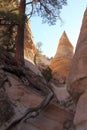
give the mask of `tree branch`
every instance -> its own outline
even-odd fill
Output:
[[[36,107],[27,109],[23,115],[16,120],[10,124],[9,124],[8,128],[4,129],[6,130],[10,130],[8,129],[11,128],[18,123],[19,123],[19,129],[17,130],[21,130],[21,127],[23,123],[24,122],[33,117],[34,118],[38,115],[39,115],[40,112],[43,111],[52,99],[53,97],[53,93],[48,87],[46,83],[42,82],[42,80],[38,78],[38,79],[36,79],[37,80],[38,80],[38,81],[37,85],[35,80],[36,77],[37,77],[35,73],[31,73],[33,72],[27,70],[23,68],[22,69],[15,66],[11,66],[11,65],[9,66],[7,65],[3,67],[3,70],[8,72],[13,73],[17,76],[23,81],[24,85],[26,85],[24,81],[23,80],[24,77],[27,81],[28,82],[30,82],[27,84],[27,88],[28,86],[29,88],[31,83],[32,87],[33,90],[33,87],[37,89],[41,89],[39,90],[43,92],[41,93],[45,93],[45,97],[43,101],[38,105]]]
[[[33,4],[32,4],[32,9],[31,11],[30,14],[26,15],[30,17],[28,19],[30,19],[33,13]],[[30,16],[29,15],[30,15]]]
[[[32,108],[31,109],[31,113],[29,110],[27,113],[21,120],[19,124],[18,130],[21,130],[22,124],[30,118],[34,118],[39,115],[41,111],[43,111],[50,102],[51,101],[53,97],[53,93],[51,91],[47,96],[40,104],[41,105],[36,106],[38,107]]]
[[[32,1],[27,3],[25,4],[27,5],[32,4],[34,2]]]
[[[30,118],[33,117],[34,118],[38,115],[39,115],[40,112],[45,109],[48,104],[49,104],[53,97],[53,93],[51,93],[53,92],[49,93],[45,99],[39,104],[41,105],[35,106],[37,107],[27,109],[27,111],[23,114],[24,115],[13,122],[8,126],[9,127],[4,130],[8,130],[13,127],[17,124],[19,123],[19,125],[18,130],[22,130],[21,129],[22,124]]]

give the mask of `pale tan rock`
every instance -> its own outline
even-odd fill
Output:
[[[65,84],[63,87],[58,87],[56,86],[52,83],[49,84],[52,86],[52,90],[53,90],[58,100],[59,102],[60,100],[60,102],[65,100],[70,96],[68,92],[67,93],[67,88]]]
[[[8,109],[12,107],[13,112],[12,110],[13,115],[11,115],[11,119],[10,117],[9,121],[5,121],[5,122],[3,121],[1,125],[0,123],[0,130],[6,130],[6,128],[8,128],[12,122],[14,122],[22,117],[23,117],[23,116],[29,108],[35,107],[39,104],[40,104],[43,99],[43,98],[39,96],[40,95],[31,90],[25,87],[19,78],[12,74],[8,73],[6,73],[7,77],[9,81],[10,82],[6,82],[4,85],[5,92],[4,90],[4,92],[8,97],[12,106],[7,107],[7,112],[4,116],[7,115],[8,111],[9,111],[11,110],[8,110]],[[3,110],[4,110],[6,106],[4,107],[3,103],[2,106]],[[6,102],[8,103],[7,100]],[[1,113],[1,108],[0,111]],[[0,99],[1,101],[1,97]],[[12,112],[9,112],[10,113]]]
[[[76,126],[76,130],[87,130],[87,90],[80,98],[77,104],[76,113],[75,114],[74,123]]]
[[[33,62],[36,49],[33,38],[32,32],[31,31],[30,22],[28,22],[30,21],[26,22],[25,30],[24,41],[24,53],[25,59],[29,60],[29,61]]]
[[[20,119],[29,108],[33,108],[37,106],[43,101],[44,97],[41,96],[32,90],[28,88],[30,86],[24,86],[20,79],[16,76],[13,74],[7,72],[5,73],[8,79],[8,80],[4,85],[4,91],[5,95],[6,93],[10,100],[11,105],[12,103],[13,113],[14,111],[13,116],[11,113],[11,118],[7,121],[3,122],[1,126],[0,125],[0,130],[5,130],[16,120]],[[64,129],[66,123],[70,124],[68,126],[68,127],[72,127],[72,125],[73,113],[64,109],[60,108],[58,105],[53,102],[49,102],[51,103],[44,109],[40,112],[38,116],[34,117],[34,118],[32,117],[27,120],[27,122],[24,122],[20,123],[20,121],[16,127],[16,124],[9,128],[8,130],[41,130],[63,130],[63,127]],[[2,79],[3,76],[2,75],[0,79]],[[6,110],[4,107],[2,108]],[[4,70],[3,72],[0,73],[4,73]],[[4,104],[5,106],[7,105],[5,104]],[[4,97],[3,93],[2,94]],[[1,97],[0,100],[1,102]],[[1,109],[0,111],[1,113]]]
[[[25,62],[25,66],[29,68],[38,75],[42,76],[41,72],[40,71],[36,65],[35,67],[34,61],[34,57],[36,52],[36,48],[34,43],[33,36],[31,30],[30,24],[29,20],[26,24],[25,29],[24,42],[24,54]]]
[[[70,92],[71,93],[77,95],[74,93],[78,93],[80,94],[86,90],[87,88],[87,8],[84,14],[84,17],[82,23],[82,25],[78,40],[76,48],[75,54],[72,61],[72,64],[69,76],[68,83],[68,89]]]
[[[30,59],[25,59],[25,66],[35,73],[35,74],[43,77],[40,70],[38,68],[34,63],[31,63],[33,62],[28,60]]]
[[[71,69],[68,80],[68,89],[73,98],[75,102],[76,103],[77,103],[76,111],[74,121],[75,127],[76,125],[76,130],[87,130],[87,10],[86,8],[84,15],[82,23],[82,25],[78,40],[76,48],[74,57],[73,57]]]
[[[64,31],[59,41],[59,44],[55,55],[55,59],[57,57],[67,57],[72,58],[73,56],[73,47],[67,36],[66,32]]]
[[[0,130],[8,130],[6,129],[10,130],[14,129],[15,130],[44,130],[65,130],[66,126],[68,130],[70,127],[71,129],[72,125],[73,113],[70,111],[62,108],[58,105],[56,101],[54,102],[55,99],[52,99],[47,107],[46,107],[36,114],[39,114],[38,116],[32,118],[32,117],[27,120],[27,122],[17,122],[18,124],[17,128],[15,122],[24,117],[25,117],[27,111],[31,109],[29,108],[37,108],[35,107],[40,105],[40,104],[46,96],[39,95],[41,90],[44,94],[44,92],[48,94],[48,88],[47,90],[48,85],[44,80],[44,78],[40,76],[38,76],[33,72],[29,70],[31,69],[26,68],[25,70],[15,66],[11,66],[15,63],[11,64],[10,60],[7,60],[8,58],[11,59],[13,58],[5,52],[4,52],[4,48],[2,52],[2,53],[6,53],[2,55],[0,55],[0,90],[3,88],[3,93],[0,91],[0,118],[1,120],[2,119],[2,115],[5,116],[6,113],[7,117],[6,115],[7,118],[9,114],[10,115],[9,120],[5,120],[4,121],[5,117],[3,118],[4,122],[0,121]],[[32,114],[31,112],[31,116],[35,115],[36,113],[35,110]],[[27,80],[26,76],[27,76],[31,77],[29,81]],[[14,124],[12,129],[12,127],[8,128],[13,122]],[[38,91],[35,92],[33,87],[37,87],[36,88]],[[4,100],[5,101],[1,102],[2,99],[3,101],[3,97],[5,97]],[[10,63],[10,65],[8,64],[5,63]],[[12,108],[12,111],[8,111],[11,110]],[[24,73],[22,73],[23,70]],[[25,74],[26,71],[27,74]],[[8,98],[6,98],[7,95]],[[49,99],[48,96],[47,99]],[[45,89],[46,87],[46,91]],[[4,113],[3,111],[4,109]]]
[[[83,122],[76,127],[76,130],[87,130],[87,121],[85,121]]]
[[[19,130],[18,128],[20,128],[20,130],[29,130],[29,129],[32,130],[63,130],[64,128],[65,123],[71,121],[73,117],[73,114],[65,110],[60,108],[56,105],[52,103],[50,103],[44,111],[39,114],[36,118],[32,118],[27,121],[28,122],[22,123],[21,128],[19,123],[18,127],[17,125],[16,128],[10,129],[13,130]],[[69,127],[72,127],[70,124]]]
[[[50,67],[52,70],[53,78],[57,79],[60,83],[65,83],[68,76],[68,74],[70,70],[71,62],[73,55],[73,47],[68,38],[65,32],[66,31],[64,31],[60,39],[58,47],[55,55],[51,62]]]

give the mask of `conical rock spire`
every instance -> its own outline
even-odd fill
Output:
[[[52,70],[53,78],[56,79],[61,83],[65,83],[66,81],[67,76],[68,76],[70,65],[71,65],[71,61],[73,56],[73,47],[68,38],[65,31],[64,31],[59,41],[59,44],[55,55],[52,61],[51,62],[50,67]]]
[[[62,57],[60,56],[64,57],[63,56],[65,57],[66,56],[70,58],[73,56],[73,47],[69,40],[65,31],[64,31],[59,41],[59,43],[56,53],[55,57]]]

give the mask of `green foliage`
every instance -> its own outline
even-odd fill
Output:
[[[14,38],[15,35],[14,34],[18,31],[15,29],[16,25],[17,25],[21,27],[22,27],[23,23],[24,19],[25,21],[26,16],[23,14],[18,15],[17,13],[12,13],[8,11],[7,12],[5,11],[0,11],[0,18],[2,18],[4,22],[3,21],[4,25],[3,28],[0,33],[2,33],[3,36],[5,36],[0,44],[3,44],[7,50],[13,50],[15,46],[15,36]],[[10,24],[6,26],[5,27],[6,24]]]
[[[60,14],[61,10],[63,7],[63,6],[67,5],[67,0],[31,0],[32,4],[30,5],[29,9],[31,9],[30,16],[35,14],[41,17],[44,24],[46,22],[51,25],[57,24],[56,23],[57,19],[60,19],[61,21]]]
[[[5,19],[3,20],[7,22],[14,23],[16,25],[22,26],[23,25],[23,21],[26,19],[26,15],[24,14],[19,14],[21,15],[18,14],[7,11],[8,12],[2,11],[0,11],[0,18],[1,18]]]
[[[42,71],[42,73],[47,82],[51,81],[49,80],[52,79],[52,72],[50,68],[48,67]]]
[[[4,8],[4,11],[6,9],[10,10],[8,9],[14,9],[12,8],[16,7],[16,3],[15,0],[0,0],[0,8]]]
[[[34,58],[34,62],[36,65],[39,61],[40,64],[41,60],[40,57],[41,59],[42,49],[41,51],[42,42],[37,42],[36,46],[36,50]]]
[[[26,18],[26,15],[24,14],[20,14],[20,15],[14,12],[12,12],[6,11],[8,12],[4,11],[0,11],[0,18],[3,19],[3,23],[4,25],[2,30],[0,30],[1,32],[0,33],[4,36],[3,39],[0,44],[3,44],[7,50],[13,50],[15,46],[15,33],[18,31],[15,29],[17,24],[18,26],[22,27],[23,23]],[[6,25],[7,23],[7,27]]]
[[[37,42],[36,47],[36,51],[37,55],[41,54],[42,52],[41,48],[42,46],[42,42]]]
[[[24,24],[27,17],[26,18],[25,10],[26,6],[25,2],[28,0],[24,1],[26,0],[21,0],[19,4],[18,5],[18,0],[0,0],[0,21],[1,19],[0,23],[1,23],[3,19],[4,21],[4,26],[5,24],[9,24],[13,25],[14,24],[13,28],[12,26],[12,31],[14,26],[17,25],[19,26],[19,32],[23,32],[23,33],[20,33],[19,38],[21,43],[23,45],[24,40],[23,37],[24,39]],[[62,8],[62,6],[67,4],[67,0],[30,0],[32,1],[28,1],[27,5],[29,5],[29,19],[32,15],[33,17],[33,14],[37,14],[37,15],[42,17],[43,21],[44,22],[48,22],[46,23],[53,25],[51,24],[55,24],[58,18],[60,19],[60,11]],[[21,54],[23,54],[24,48],[23,46],[22,46],[21,47],[19,42],[15,42],[18,44],[19,48],[19,50],[22,50],[18,52],[16,48],[16,54],[20,55],[19,57],[20,62],[21,61],[25,60],[23,59],[23,55],[22,57]],[[9,30],[9,34],[7,36],[6,40],[4,42],[15,43],[13,42],[12,41],[12,33],[14,32],[10,31]],[[37,48],[37,50],[34,60],[35,62],[37,54],[39,54],[43,52],[39,49],[41,48]],[[17,11],[12,11],[16,8],[15,7],[19,10]],[[20,13],[19,15],[18,12]],[[22,13],[19,12],[24,12]],[[22,37],[22,41],[21,39]],[[22,53],[20,53],[21,51]]]
[[[40,57],[42,53],[42,48],[41,50],[42,44],[42,42],[37,42],[36,47],[36,56],[39,61],[40,59]]]
[[[2,40],[2,45],[9,51],[14,51],[15,47],[15,32],[13,27],[9,28],[9,27],[5,29],[5,27],[3,31],[2,29],[2,33],[4,37]],[[7,33],[6,34],[6,32],[7,32]]]

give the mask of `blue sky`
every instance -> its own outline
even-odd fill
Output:
[[[44,54],[49,57],[53,57],[55,54],[58,46],[59,40],[64,30],[65,30],[69,39],[74,47],[75,47],[77,42],[81,26],[84,12],[87,6],[87,0],[68,0],[68,5],[63,7],[62,11],[61,9],[61,14],[60,14],[63,21],[63,23],[61,26],[61,22],[58,20],[56,24],[57,25],[51,26],[50,26],[47,24],[42,24],[42,21],[40,17],[32,17],[30,21],[32,33],[33,33],[34,41],[36,43],[40,41],[43,43],[41,49],[42,47],[42,50],[43,54]]]

